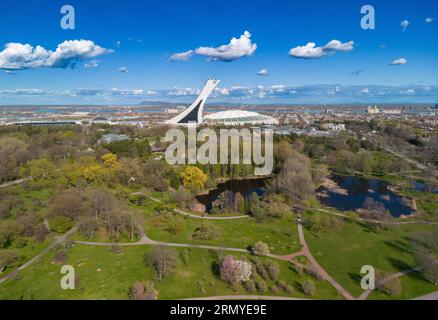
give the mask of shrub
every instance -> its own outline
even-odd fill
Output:
[[[270,253],[269,246],[265,243],[261,241],[257,241],[259,242],[256,242],[252,249],[253,253],[256,255],[261,256],[265,256],[269,254]]]
[[[60,263],[64,263],[68,258],[67,253],[64,251],[59,251],[55,253],[52,259],[52,262],[60,264]]]
[[[129,297],[134,300],[156,300],[158,297],[159,293],[154,287],[154,283],[150,281],[145,281],[147,282],[135,282],[132,286],[129,291]]]
[[[27,239],[24,237],[18,237],[13,240],[12,245],[15,248],[22,248],[26,246],[27,244]]]
[[[309,279],[308,279],[306,280],[305,280],[302,286],[303,290],[304,293],[309,296],[313,296],[315,288],[315,285],[313,281]]]
[[[270,287],[270,292],[273,294],[278,294],[279,292],[278,288],[274,286]]]
[[[123,248],[119,245],[112,245],[109,250],[110,252],[118,255],[123,254]]]
[[[270,261],[266,263],[266,268],[268,272],[270,280],[277,281],[280,275],[280,268],[278,264]]]
[[[267,288],[267,287],[266,283],[262,280],[257,280],[255,283],[257,290],[262,293],[266,292]]]
[[[304,268],[304,272],[309,275],[313,277],[319,281],[323,281],[324,280],[323,276],[316,268],[311,265],[306,265]]]
[[[280,281],[277,286],[286,293],[291,294],[295,291],[294,290],[292,286],[287,284],[283,281]]]
[[[195,229],[195,231],[192,235],[193,240],[212,240],[217,238],[219,232],[217,226],[209,222],[204,222],[202,225]]]
[[[63,216],[55,216],[49,219],[49,223],[50,229],[58,233],[64,233],[70,229],[72,228],[73,224],[71,219],[67,217]]]
[[[249,280],[244,283],[244,285],[245,289],[249,292],[251,293],[255,292],[256,288],[255,284],[253,280]]]
[[[269,274],[267,270],[266,269],[265,265],[262,261],[258,260],[256,263],[256,267],[257,271],[262,278],[266,280],[270,279],[269,278]]]
[[[4,271],[7,268],[14,267],[18,265],[23,259],[23,256],[17,252],[13,251],[9,251],[4,250],[6,251],[0,251],[0,273]]]

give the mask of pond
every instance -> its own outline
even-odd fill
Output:
[[[438,194],[438,188],[432,186],[426,183],[418,181],[413,181],[413,189],[418,192],[429,192],[433,193]]]
[[[226,191],[231,191],[237,193],[241,193],[246,199],[251,193],[256,192],[260,197],[264,195],[266,191],[265,186],[265,178],[255,178],[253,179],[234,179],[218,184],[216,188],[211,190],[207,193],[198,195],[196,197],[197,201],[205,205],[207,211],[211,211],[213,201],[217,200],[220,194]]]
[[[392,191],[389,183],[382,180],[359,178],[361,177],[333,175],[327,180],[331,183],[325,184],[316,190],[318,200],[324,205],[335,208],[342,211],[354,211],[363,207],[364,202],[368,197],[383,204],[393,217],[398,217],[402,215],[409,215],[416,211],[407,203],[406,199]]]

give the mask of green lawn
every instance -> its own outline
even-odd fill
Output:
[[[435,226],[421,225],[410,225],[396,226],[389,230],[376,233],[368,229],[364,224],[346,220],[340,228],[327,230],[317,233],[305,230],[306,239],[313,254],[319,263],[342,285],[354,295],[357,296],[363,291],[360,287],[360,270],[363,265],[373,265],[376,269],[392,273],[410,268],[412,264],[412,253],[409,246],[410,236],[418,232],[429,231]],[[427,285],[424,281],[423,284]]]
[[[144,228],[147,235],[153,240],[170,242],[203,244],[243,248],[248,248],[258,241],[265,241],[270,247],[271,253],[280,254],[286,254],[294,252],[300,249],[296,224],[295,217],[292,213],[286,217],[275,219],[271,219],[261,222],[257,222],[254,218],[249,218],[226,220],[209,220],[209,222],[217,226],[219,230],[219,235],[217,239],[211,240],[193,240],[192,235],[196,228],[207,220],[204,220],[182,216],[185,222],[184,227],[181,233],[174,235],[167,231],[165,225],[158,226],[153,222],[156,215],[155,207],[160,205],[149,200],[140,207],[143,211],[145,219]]]
[[[69,260],[64,264],[69,264],[75,267],[76,277],[80,280],[75,290],[61,290],[60,281],[63,275],[60,274],[61,264],[55,264],[51,262],[53,252],[47,255],[37,263],[22,271],[16,279],[8,281],[0,286],[0,299],[128,299],[127,292],[134,281],[154,280],[155,276],[154,271],[143,263],[144,256],[151,247],[147,246],[123,248],[124,252],[120,254],[110,253],[107,247],[76,245],[68,252]],[[217,252],[199,249],[191,249],[189,253],[189,262],[187,266],[180,263],[175,274],[161,282],[156,282],[156,289],[160,292],[159,299],[171,299],[230,294],[250,294],[241,286],[234,288],[220,280],[215,266],[218,260]],[[305,297],[301,290],[301,282],[309,276],[298,275],[288,262],[279,261],[281,269],[280,279],[295,288],[292,296]],[[328,299],[340,298],[336,291],[326,282],[318,282],[314,280],[316,285],[315,298]],[[269,288],[275,285],[271,280],[266,281]],[[280,291],[277,295],[288,295],[284,292]],[[204,292],[200,291],[201,286],[205,288]],[[181,254],[183,249],[177,249]],[[268,290],[265,294],[271,294]]]

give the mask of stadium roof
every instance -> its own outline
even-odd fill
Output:
[[[203,119],[205,122],[212,123],[228,125],[247,125],[245,124],[254,125],[274,125],[278,124],[278,121],[272,117],[254,112],[242,110],[229,110],[225,111],[222,111],[207,115]]]

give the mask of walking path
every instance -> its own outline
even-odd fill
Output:
[[[317,211],[326,213],[345,218],[358,221],[365,222],[369,222],[379,224],[383,224],[388,223],[387,221],[383,221],[371,219],[366,219],[359,217],[355,217],[340,213],[336,212],[329,211],[324,209],[310,207],[305,209],[317,210]],[[396,221],[390,222],[391,224],[396,225],[421,224],[436,225],[438,225],[438,222],[435,222],[423,220],[410,220],[408,221]]]
[[[232,216],[224,217],[220,217],[204,216],[193,214],[176,208],[172,210],[177,213],[197,219],[214,220],[229,220],[246,218],[250,217],[247,215]],[[153,201],[162,204],[162,201],[158,199],[148,195],[146,195],[140,192],[136,192],[135,195],[142,195],[147,197]]]
[[[438,291],[436,291],[416,298],[414,299],[412,300],[438,300]]]
[[[1,184],[0,183],[0,188],[4,188],[10,186],[18,184],[26,181],[30,179],[28,178],[21,178],[23,179],[19,179],[12,181]]]

